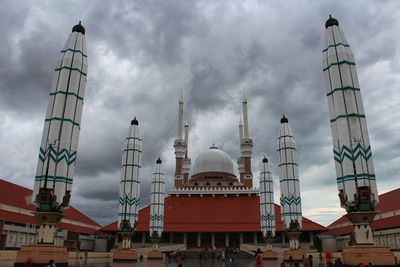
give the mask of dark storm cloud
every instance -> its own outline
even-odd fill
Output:
[[[399,44],[397,39],[399,3],[395,1],[375,2],[353,2],[321,1],[312,5],[307,2],[271,2],[159,1],[75,2],[68,6],[54,2],[35,2],[35,6],[6,1],[0,12],[0,27],[5,40],[0,51],[0,110],[8,119],[1,129],[7,126],[11,132],[18,132],[22,125],[33,116],[35,131],[25,130],[23,137],[0,133],[0,147],[6,156],[1,157],[1,173],[15,173],[5,179],[30,182],[36,170],[27,171],[16,163],[29,161],[29,165],[35,166],[37,157],[37,149],[30,149],[21,155],[11,144],[25,142],[39,142],[44,114],[54,66],[64,42],[73,24],[80,19],[86,28],[89,69],[72,202],[78,208],[103,224],[115,219],[117,203],[121,153],[133,115],[138,117],[143,141],[142,206],[149,202],[149,185],[156,157],[162,157],[168,186],[172,188],[174,171],[173,139],[176,138],[178,98],[182,87],[191,134],[190,154],[194,163],[197,153],[208,147],[214,135],[218,146],[224,150],[235,160],[239,154],[237,125],[239,120],[242,90],[245,86],[249,105],[250,132],[254,141],[254,177],[258,176],[259,161],[266,152],[276,179],[278,174],[276,163],[276,140],[280,117],[284,114],[288,117],[297,141],[299,153],[301,185],[306,194],[303,205],[305,210],[313,208],[309,198],[314,190],[336,191],[331,150],[331,135],[321,62],[325,21],[329,13],[338,18],[355,55],[359,74],[362,89],[371,138],[377,173],[383,175],[382,184],[395,176],[400,143],[393,133],[399,130],[397,109],[391,108],[394,118],[385,124],[379,117],[384,108],[370,96],[376,92],[376,85],[368,81],[370,68],[378,62],[390,62],[390,71],[382,71],[381,79],[387,93],[379,100],[395,107],[399,81],[397,77]],[[384,168],[384,161],[394,161],[392,168]],[[11,172],[8,166],[15,166],[19,171]],[[219,123],[226,125],[224,129],[217,128]],[[354,10],[363,15],[354,16]]]

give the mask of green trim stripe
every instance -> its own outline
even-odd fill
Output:
[[[292,150],[297,151],[297,149],[293,147],[285,147],[277,149],[278,153],[279,152],[282,150]]]
[[[54,96],[58,94],[63,94],[69,96],[74,96],[80,100],[84,101],[82,100],[84,99],[75,93],[62,91],[58,90],[60,91],[52,92],[51,91],[50,96]]]
[[[284,138],[287,137],[292,138],[295,136],[288,135],[284,135],[277,138],[278,139]]]
[[[281,197],[280,200],[281,206],[284,206],[285,204],[289,205],[296,204],[294,205],[299,205],[301,204],[301,200],[300,196],[296,197],[294,196],[290,196],[292,197]]]
[[[351,62],[346,60],[342,60],[344,61],[336,62],[330,64],[325,68],[322,70],[324,71],[328,70],[330,67],[334,66],[338,65],[337,66],[345,64],[352,65],[356,65],[355,62]]]
[[[51,118],[46,118],[45,121],[47,122],[55,120],[59,121],[72,123],[75,127],[76,126],[80,127],[80,124],[72,120],[67,118],[53,117]]]
[[[160,195],[164,195],[166,193],[162,192],[152,192],[149,194],[153,195],[154,194],[158,195],[156,194]]]
[[[359,142],[355,147],[353,153],[352,153],[351,149],[346,146],[347,145],[343,145],[341,150],[339,152],[335,150],[333,150],[334,156],[335,162],[336,160],[339,164],[343,163],[344,159],[347,158],[352,161],[356,160],[360,157],[364,158],[367,162],[372,156],[371,148],[369,145],[365,150]],[[355,156],[353,158],[352,154],[353,155]]]
[[[348,44],[338,43],[336,44],[330,45],[326,48],[322,50],[322,52],[326,52],[329,48],[338,47],[336,46],[350,47]]]
[[[273,191],[261,191],[260,194],[269,194],[273,193]]]
[[[139,213],[131,212],[122,212],[118,213],[118,216],[124,216],[125,215],[130,216],[134,215],[132,216],[137,216],[138,214]]]
[[[80,53],[83,57],[87,57],[88,56],[81,51],[82,50],[67,48],[69,49],[61,50],[61,53],[66,53],[68,51],[75,53],[76,51],[76,53]]]
[[[77,68],[73,68],[66,66],[62,66],[62,67],[54,69],[54,71],[60,71],[64,69],[66,69],[72,71],[77,71],[83,75],[83,76],[87,76],[87,74],[82,71],[81,70]]]
[[[260,183],[273,183],[273,181],[267,180],[260,180]]]
[[[280,182],[295,181],[299,182],[298,181],[300,180],[297,178],[284,178],[286,179],[281,179]]]
[[[352,86],[345,86],[347,87],[337,88],[333,89],[331,92],[327,93],[327,96],[329,96],[338,91],[345,91],[347,90],[360,91],[360,88],[350,87]]]
[[[152,181],[151,184],[165,184],[165,182],[163,181]]]
[[[136,164],[124,164],[120,167],[128,167],[128,166],[141,168],[141,166]]]
[[[340,177],[337,177],[337,183],[339,183],[347,181],[363,179],[374,180],[376,180],[375,174],[361,173],[354,175],[348,175]]]
[[[334,122],[339,119],[345,118],[356,117],[361,118],[365,118],[365,115],[352,113],[350,114],[340,115],[330,120],[331,123]]]
[[[47,176],[47,181],[50,182],[63,182],[67,184],[71,184],[73,183],[73,179],[72,178],[60,176],[41,175],[39,176],[35,176],[35,181],[45,181]]]
[[[164,220],[164,216],[163,215],[159,215],[155,214],[154,215],[150,215],[150,220],[153,221],[162,221]]]
[[[300,212],[283,212],[282,211],[281,216],[290,216],[294,215],[298,216],[302,216],[302,213]]]
[[[40,147],[39,156],[39,160],[44,163],[49,157],[53,162],[58,163],[64,160],[65,160],[68,165],[75,163],[76,159],[77,152],[75,151],[70,151],[66,149],[61,149],[57,152],[53,145],[49,145],[47,149],[45,150],[41,148]]]
[[[123,197],[121,197],[119,198],[119,202],[121,205],[125,205],[126,204],[130,206],[134,206],[132,205],[138,206],[139,204],[139,199],[135,198],[136,197],[130,198],[127,196]]]
[[[260,203],[260,206],[270,205],[274,205],[274,203],[272,202],[266,202],[264,203]]]
[[[133,151],[136,152],[134,151],[141,153],[142,153],[142,151],[138,149],[132,148],[127,148],[129,149],[124,149],[123,152]]]
[[[137,140],[142,141],[142,139],[137,137],[127,137],[126,140]]]
[[[271,220],[275,220],[275,215],[269,214],[265,215],[261,215],[260,218],[262,220],[266,220],[264,221]]]
[[[298,164],[296,163],[290,162],[286,162],[288,163],[282,163],[277,166],[281,167],[279,166],[291,165],[298,166]]]
[[[140,181],[139,180],[127,179],[123,179],[119,182],[121,183],[125,182],[129,183],[128,182],[140,184]]]

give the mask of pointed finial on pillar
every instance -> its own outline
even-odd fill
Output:
[[[156,162],[157,164],[161,164],[162,162],[160,158],[161,157],[159,157]]]
[[[85,28],[81,25],[81,21],[78,22],[80,23],[76,25],[72,28],[72,32],[79,32],[83,34],[84,36],[85,34]]]
[[[283,117],[282,117],[280,122],[283,123],[288,123],[288,119],[286,118],[284,114],[283,113]]]
[[[131,120],[131,125],[138,125],[138,120],[136,119],[136,115],[132,121]]]
[[[331,26],[339,26],[339,24],[338,20],[334,18],[330,15],[329,14],[329,18],[326,22],[325,25],[326,29]]]

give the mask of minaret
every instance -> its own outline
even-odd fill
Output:
[[[150,235],[152,239],[153,243],[153,250],[158,250],[158,242],[160,241],[163,230],[164,220],[164,206],[165,186],[164,175],[162,166],[162,162],[160,158],[156,162],[156,169],[154,174],[153,172],[153,178],[151,183],[150,204],[150,214],[149,227]]]
[[[175,188],[179,188],[182,187],[183,183],[183,162],[185,157],[186,151],[186,143],[183,137],[184,131],[184,125],[183,116],[184,112],[183,107],[184,105],[182,93],[179,100],[178,119],[178,132],[177,139],[175,139],[174,144],[176,162],[175,175]]]
[[[295,140],[287,118],[283,116],[280,122],[279,134],[277,146],[279,169],[281,197],[280,196],[281,212],[283,227],[288,232],[290,243],[290,249],[299,249],[299,242],[298,238],[302,227],[302,215],[300,191],[298,168],[297,153]],[[290,233],[297,233],[293,235]]]
[[[251,160],[253,144],[253,140],[250,138],[249,133],[247,106],[247,99],[245,95],[244,94],[242,103],[243,113],[243,138],[241,142],[241,156],[243,159],[244,170],[243,177],[244,184],[246,188],[252,188],[253,184],[252,183],[252,179]]]
[[[323,52],[323,69],[326,85],[333,145],[333,149],[339,194],[341,205],[348,212],[347,216],[354,226],[352,244],[357,245],[373,244],[373,239],[371,223],[375,215],[375,206],[378,202],[378,193],[368,132],[354,58],[353,54],[343,32],[339,26],[338,21],[330,16],[325,25],[325,44]]]
[[[189,175],[191,163],[191,159],[190,159],[188,154],[189,152],[188,148],[189,138],[189,126],[187,122],[185,124],[185,147],[186,145],[185,157],[183,163],[183,168],[182,166],[183,174],[183,183],[185,184],[187,183],[189,179]]]
[[[267,251],[272,251],[272,240],[275,235],[276,224],[275,226],[275,215],[273,187],[273,182],[272,175],[269,169],[268,164],[268,160],[265,156],[262,161],[262,168],[260,174],[260,213],[261,229],[264,237],[267,241]]]
[[[118,226],[123,239],[122,244],[123,249],[131,249],[131,238],[136,226],[135,224],[138,219],[140,190],[140,178],[142,155],[142,141],[139,134],[139,123],[136,117],[131,122],[131,126],[129,132],[129,136],[127,137],[122,155],[120,188],[118,218]]]
[[[85,28],[80,23],[74,26],[61,52],[61,56],[56,66],[53,78],[40,148],[39,157],[32,198],[32,202],[38,207],[35,215],[40,225],[38,232],[38,244],[54,244],[54,236],[56,232],[56,224],[62,219],[65,208],[69,207],[76,160],[84,97],[88,64],[87,59],[85,35]]]
[[[242,156],[243,152],[242,150],[243,138],[243,129],[242,116],[240,116],[239,127],[239,132],[240,150],[240,154],[241,156],[237,159],[238,169],[240,177],[240,182],[244,184],[244,160]]]

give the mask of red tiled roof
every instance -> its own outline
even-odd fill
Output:
[[[260,225],[259,196],[241,196],[215,197],[207,196],[201,197],[195,196],[189,197],[187,196],[171,197],[165,197],[165,206],[164,231],[169,232],[253,232],[260,231]],[[149,207],[144,207],[139,212],[139,219],[137,225],[137,231],[149,231],[148,227],[149,223]],[[303,217],[303,229],[307,231],[326,231],[325,227]],[[281,224],[280,207],[275,204],[275,215],[277,219],[277,231],[281,231]],[[117,231],[117,222],[114,222],[100,229],[106,232],[113,231]]]
[[[400,202],[398,201],[400,198],[400,188],[385,193],[379,196],[379,202],[375,209],[381,213],[385,213],[396,210],[400,210]],[[343,227],[336,227],[342,223],[349,223],[348,218],[344,215],[338,219],[328,226],[329,231],[325,232],[324,235],[346,235],[350,234],[353,228],[351,225],[341,226]],[[375,230],[381,230],[395,228],[400,228],[400,214],[398,214],[393,216],[380,219],[375,219],[372,224],[372,228]]]
[[[0,203],[11,206],[27,210],[34,212],[36,208],[30,201],[32,193],[32,190],[9,182],[2,179],[0,179]],[[3,218],[7,221],[23,224],[27,223],[38,224],[35,217],[10,211],[0,210],[0,218]],[[100,225],[82,213],[78,210],[71,206],[70,208],[65,210],[65,218],[71,220],[82,223],[97,227],[101,227]],[[95,229],[64,223],[59,223],[59,228],[82,233],[94,233]]]
[[[400,188],[379,195],[379,202],[376,207],[376,210],[382,213],[382,212],[386,212],[395,210],[400,209],[400,201],[399,203],[400,195]]]

